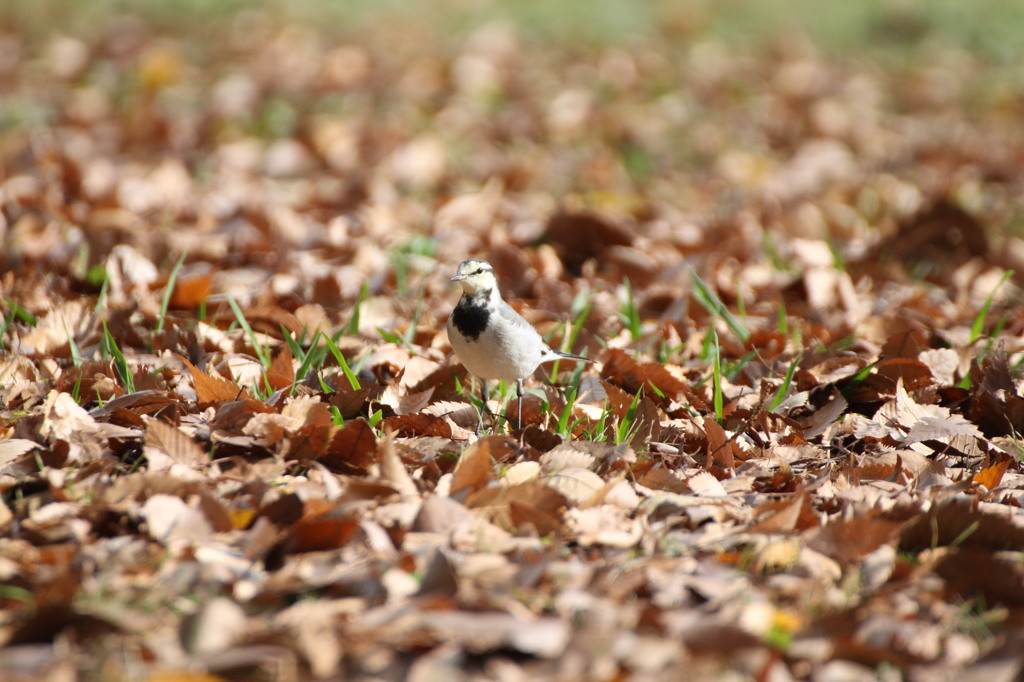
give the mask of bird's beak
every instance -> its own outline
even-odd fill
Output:
[[[457,274],[450,279],[451,282],[457,282],[461,281],[465,279],[465,275],[459,274]]]

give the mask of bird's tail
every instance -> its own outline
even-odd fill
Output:
[[[553,349],[548,349],[552,355],[557,356],[549,359],[554,360],[560,358],[575,360],[591,363],[596,361],[592,358],[591,358],[555,350]]]

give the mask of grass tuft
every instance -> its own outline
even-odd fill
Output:
[[[750,332],[742,322],[732,314],[720,299],[703,281],[696,273],[691,271],[691,277],[697,301],[714,317],[722,319],[738,338],[745,343],[750,339]]]
[[[262,345],[241,309],[231,294],[226,294],[227,300],[239,324],[247,335],[261,365],[266,368],[270,367],[271,360],[269,350]]]
[[[106,321],[103,321],[103,334],[100,345],[101,353],[104,360],[112,359],[115,370],[122,384],[129,393],[135,393],[135,388],[133,375],[123,353],[110,333]]]

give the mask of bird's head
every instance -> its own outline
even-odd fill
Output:
[[[454,282],[459,282],[467,294],[473,295],[496,290],[497,283],[493,268],[487,261],[480,259],[470,259],[462,262],[458,267],[456,275],[450,279]]]

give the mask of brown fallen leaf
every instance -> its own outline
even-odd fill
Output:
[[[494,477],[493,468],[495,461],[508,455],[513,446],[512,441],[504,436],[490,436],[478,440],[464,449],[455,468],[450,490],[453,498],[463,501],[469,496],[485,487]]]
[[[703,427],[707,437],[707,452],[704,466],[709,470],[716,464],[728,471],[734,470],[736,459],[736,446],[734,441],[728,437],[722,427],[713,416],[706,416],[703,420]]]
[[[273,357],[270,367],[266,370],[265,375],[267,383],[275,390],[289,389],[295,382],[296,378],[292,352],[289,344],[284,344],[279,352]]]
[[[175,464],[191,468],[197,468],[209,462],[209,456],[185,433],[180,429],[155,418],[147,418],[143,452],[149,463],[149,471],[159,471],[168,469]]]
[[[251,395],[247,389],[227,379],[212,376],[194,366],[186,358],[180,357],[191,372],[198,402],[202,404],[218,403],[227,401],[251,399]]]
[[[451,439],[453,435],[451,422],[444,418],[418,413],[399,415],[385,418],[381,423],[385,431],[390,431],[401,437],[431,436]]]
[[[516,485],[504,487],[489,487],[478,490],[466,499],[466,507],[484,510],[493,523],[512,532],[526,532],[532,528],[542,537],[550,535],[562,528],[564,511],[570,506],[569,500],[556,490],[540,479],[532,479]]]
[[[1010,462],[1010,458],[1002,458],[1001,460],[983,469],[975,474],[972,478],[973,482],[984,486],[989,490],[995,489],[1001,482]]]
[[[291,525],[283,546],[283,551],[287,553],[298,553],[331,550],[345,546],[359,533],[359,524],[357,520],[348,517],[342,518],[331,516],[320,516],[322,517],[304,518]]]
[[[762,504],[753,511],[755,518],[759,519],[746,530],[752,533],[792,533],[798,530],[805,530],[818,525],[817,517],[806,508],[808,497],[806,490],[801,489],[781,500]]]
[[[833,559],[843,565],[848,565],[860,559],[884,544],[895,543],[902,522],[885,518],[878,514],[867,516],[831,520],[819,528],[808,531],[805,535],[807,546]]]
[[[335,433],[325,451],[320,456],[319,461],[334,473],[365,473],[369,466],[378,461],[378,442],[375,434],[365,419],[360,418],[346,423],[344,427]]]
[[[214,273],[211,269],[204,272],[183,272],[176,278],[169,304],[171,308],[179,310],[186,309],[196,309],[209,298],[212,288]]]

